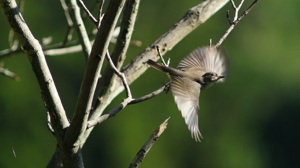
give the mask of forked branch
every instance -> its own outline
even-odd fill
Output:
[[[238,16],[238,13],[244,1],[245,0],[242,0],[238,7],[237,8],[233,0],[231,0],[232,5],[235,11],[235,15],[233,20],[231,21],[229,17],[229,10],[227,13],[227,18],[229,22],[230,26],[226,31],[223,36],[219,39],[218,43],[214,46],[218,48],[223,42],[234,28],[251,10],[257,3],[258,2],[260,1],[258,0],[254,0],[250,6],[244,11],[242,15]]]

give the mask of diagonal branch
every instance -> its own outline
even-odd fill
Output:
[[[241,4],[237,7],[236,8],[234,2],[232,5],[235,11],[235,15],[233,21],[230,21],[228,13],[227,12],[227,17],[230,24],[230,26],[226,31],[222,37],[220,38],[218,42],[218,43],[214,46],[218,48],[220,46],[230,33],[241,20],[246,16],[259,0],[254,0],[250,6],[245,10],[243,14],[238,17],[238,10],[239,10],[241,6],[243,1],[241,1]]]
[[[145,143],[138,152],[133,160],[130,164],[129,168],[136,168],[141,164],[143,160],[154,144],[160,136],[165,130],[167,128],[168,120],[171,118],[169,117],[158,127]]]
[[[107,52],[106,56],[110,64],[113,69],[115,74],[120,78],[121,78],[122,82],[126,92],[126,100],[127,98],[131,100],[132,98],[131,90],[130,89],[125,76],[124,73],[120,72],[114,64],[114,63],[110,56],[109,52]]]
[[[132,105],[130,104],[134,104],[142,102],[150,99],[158,95],[163,92],[168,91],[168,90],[170,86],[170,82],[169,82],[160,88],[148,94],[138,98],[133,99],[129,104]]]
[[[114,72],[120,79],[121,77],[122,82],[126,92],[126,98],[116,107],[107,114],[97,119],[93,120],[89,122],[88,123],[87,128],[89,128],[95,126],[95,125],[100,123],[112,116],[113,116],[120,111],[126,107],[132,100],[132,96],[131,91],[128,84],[125,76],[124,73],[120,72],[116,67],[113,62],[113,61],[110,56],[109,52],[108,51],[106,56],[108,60],[108,61]]]
[[[118,113],[128,105],[135,104],[148,100],[154,97],[167,90],[168,90],[169,86],[169,83],[162,87],[148,94],[138,98],[133,99],[130,97],[129,99],[128,97],[124,99],[121,103],[107,113],[93,120],[90,120],[88,123],[87,128],[91,128],[101,123],[114,116]],[[127,85],[129,87],[127,83],[123,85]],[[125,76],[124,77],[126,80]]]
[[[97,20],[91,13],[85,5],[83,1],[82,0],[78,0],[81,6],[87,14],[91,20],[95,25],[98,25],[98,21]]]
[[[46,107],[49,112],[51,119],[51,125],[55,132],[56,137],[59,145],[63,145],[63,139],[64,131],[69,125],[69,123],[61,101],[56,88],[44,56],[41,45],[39,44],[38,40],[35,39],[26,23],[19,10],[15,1],[16,0],[7,0],[5,1],[0,1],[1,6],[3,9],[11,26],[15,32],[17,37],[21,44],[23,49],[26,53],[31,64],[33,70],[39,83],[43,99]]]
[[[17,81],[19,80],[19,77],[13,72],[3,67],[4,66],[0,64],[0,74],[4,74],[3,75],[13,79]]]
[[[65,0],[66,3],[69,9],[69,13],[74,23],[75,28],[82,46],[84,55],[85,55],[86,59],[87,60],[90,54],[91,50],[91,46],[89,38],[83,21],[81,17],[80,10],[80,9],[77,4],[76,0]]]

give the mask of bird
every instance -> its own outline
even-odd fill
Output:
[[[224,52],[217,48],[213,46],[205,46],[196,49],[190,53],[180,61],[176,69],[156,62],[150,59],[146,61],[147,64],[156,69],[164,72],[168,74],[170,78],[170,87],[176,104],[183,117],[192,137],[196,142],[200,142],[203,137],[199,129],[198,124],[199,98],[201,91],[208,86],[218,82],[223,82],[226,74],[226,69],[227,63]]]

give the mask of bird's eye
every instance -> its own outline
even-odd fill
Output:
[[[213,73],[206,73],[202,76],[205,78],[211,78],[213,75]]]

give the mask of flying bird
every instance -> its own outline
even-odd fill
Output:
[[[184,119],[192,136],[196,141],[200,141],[201,138],[203,138],[201,134],[198,126],[198,122],[199,100],[200,92],[209,85],[218,82],[222,82],[224,79],[226,71],[226,62],[224,53],[215,47],[211,46],[204,47],[198,48],[193,51],[181,60],[177,68],[173,68],[157,63],[150,59],[146,63],[152,67],[159,70],[169,74],[171,81],[170,85],[173,96],[178,108],[181,112],[182,116]]]

